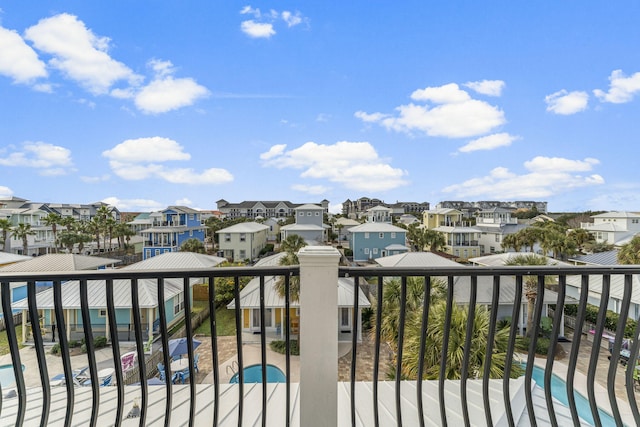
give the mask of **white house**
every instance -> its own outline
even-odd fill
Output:
[[[238,262],[256,259],[267,243],[269,226],[255,222],[243,222],[217,231],[218,237],[219,248],[225,258]]]
[[[289,224],[281,227],[281,236],[282,240],[286,240],[289,235],[298,235],[308,242],[313,242],[317,244],[321,244],[327,240],[327,231],[328,227],[323,222],[325,209],[321,206],[313,204],[305,204],[295,208],[295,224]]]
[[[581,223],[581,228],[590,232],[598,243],[605,243],[619,247],[629,242],[636,234],[640,233],[640,213],[624,212],[609,212],[592,216],[594,223]]]

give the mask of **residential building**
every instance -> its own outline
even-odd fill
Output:
[[[442,250],[462,260],[481,255],[479,240],[481,236],[482,230],[476,227],[470,226],[463,213],[457,209],[441,208],[423,212],[423,226],[427,228],[440,232],[445,236],[446,243]]]
[[[357,226],[353,227],[348,230],[350,237],[350,247],[353,251],[353,262],[367,262],[377,258],[407,252],[408,248],[406,245],[406,230],[388,223],[368,222]]]
[[[640,233],[640,214],[622,211],[620,212],[614,211],[592,216],[594,223],[581,223],[581,228],[589,231],[598,243],[605,243],[619,247],[629,242],[636,234]]]
[[[367,222],[382,222],[392,224],[392,219],[393,209],[380,205],[374,207],[367,210],[366,213]]]
[[[109,339],[109,329],[115,327],[123,341],[132,341],[134,325],[132,303],[131,280],[113,280],[116,325],[110,325],[106,316],[107,306],[104,280],[89,280],[87,284],[89,292],[89,310],[92,331],[95,335],[103,335]],[[169,327],[184,318],[185,299],[183,278],[166,278],[163,283],[164,303],[160,305],[158,301],[158,282],[154,279],[138,279],[137,284],[140,309],[139,315],[146,337],[156,332],[160,316],[159,310],[164,310]],[[192,268],[212,268],[226,261],[224,258],[189,252],[168,252],[119,269],[119,271],[156,271]],[[81,340],[84,336],[84,326],[80,305],[80,282],[76,280],[62,282],[62,304],[68,339]],[[55,324],[54,302],[54,290],[50,288],[36,294],[37,304],[41,312],[42,326],[47,332],[52,331]],[[24,299],[13,304],[14,309],[23,310],[23,318],[27,318],[28,300]],[[190,286],[206,282],[207,278],[190,278]],[[28,341],[28,330],[23,328],[23,341]],[[73,254],[74,259],[79,259],[86,263],[86,259],[95,257],[81,257]]]
[[[241,313],[242,332],[260,333],[263,320],[265,332],[276,339],[284,339],[285,329],[285,298],[278,293],[275,284],[279,278],[272,276],[264,278],[264,293],[263,302],[265,309],[264,317],[260,315],[260,278],[253,278],[241,291],[238,305],[235,300],[227,305],[228,310],[239,308]],[[352,324],[354,305],[354,280],[347,278],[337,278],[338,290],[338,329],[337,334],[339,342],[351,342],[354,333]],[[299,301],[291,301],[289,310],[290,328],[290,335],[299,336],[300,316]],[[370,308],[370,302],[362,291],[358,288],[358,319],[356,332],[358,341],[362,341],[362,308]],[[256,263],[255,267],[275,266],[280,265],[280,259],[287,253],[281,252],[262,259]]]
[[[290,201],[245,201],[238,203],[231,203],[223,199],[216,201],[218,211],[222,212],[227,219],[248,218],[254,220],[259,217],[264,219],[269,218],[284,218],[293,216],[296,208],[303,205],[289,202]],[[323,207],[325,213],[328,213],[329,201],[325,199],[318,204]]]
[[[219,254],[227,259],[236,262],[242,262],[248,260],[254,260],[259,256],[260,252],[267,244],[269,226],[255,222],[242,222],[217,231],[219,248]]]
[[[280,229],[282,240],[286,240],[289,235],[298,235],[309,243],[321,244],[327,241],[327,230],[329,227],[323,223],[325,211],[323,207],[315,204],[305,204],[294,208],[295,223],[282,226]]]
[[[533,210],[533,209],[542,214],[547,212],[547,202],[529,201],[478,201],[474,202],[464,201],[441,201],[436,205],[436,209],[442,209],[447,208],[452,209],[456,209],[462,212],[466,218],[473,218],[478,211],[496,208],[502,208],[509,209],[513,211],[518,210]]]
[[[520,224],[517,218],[512,216],[512,210],[499,207],[494,208],[488,209],[478,211],[476,215],[476,223],[475,227],[481,231],[478,241],[480,249],[480,255],[497,253],[506,250],[502,248],[502,242],[505,236],[511,234],[515,233],[528,226],[525,224]]]
[[[350,229],[354,227],[362,224],[362,223],[353,219],[348,218],[344,217],[341,217],[336,219],[336,220],[333,224],[333,232],[337,234],[338,238],[338,241],[346,241]]]
[[[143,248],[143,260],[168,252],[177,252],[186,240],[194,238],[204,243],[206,227],[202,224],[200,211],[190,208],[182,206],[171,206],[162,211],[150,214],[152,226],[141,231],[140,234],[146,239]]]
[[[377,206],[387,207],[392,209],[392,215],[397,216],[409,213],[419,213],[429,209],[429,202],[397,202],[392,204],[388,204],[381,200],[376,198],[361,197],[359,199],[352,201],[348,198],[342,205],[342,214],[348,218],[357,219],[365,215],[366,211]]]

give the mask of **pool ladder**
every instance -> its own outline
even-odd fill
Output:
[[[232,376],[236,374],[239,370],[239,366],[237,362],[238,361],[232,361],[231,365],[227,365],[226,370],[227,375]],[[231,374],[230,372],[231,370]]]

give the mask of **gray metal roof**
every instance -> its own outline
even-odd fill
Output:
[[[24,255],[20,255],[4,252],[0,252],[0,265],[13,264],[11,263],[21,262],[29,260],[30,260],[34,257]]]
[[[13,264],[0,268],[0,271],[7,272],[40,272],[63,271],[92,270],[111,265],[121,263],[121,260],[115,259],[81,255],[75,254],[48,254],[32,258],[32,259]]]
[[[473,264],[484,266],[505,266],[509,259],[520,255],[525,256],[536,254],[529,252],[506,252],[504,253],[481,256],[479,257],[470,258],[469,261]],[[571,266],[574,264],[567,263],[562,261],[556,260],[550,257],[546,257],[547,259],[547,265]]]
[[[575,257],[569,259],[569,261],[591,265],[617,265],[618,263],[617,259],[618,249],[614,250],[591,254],[575,256]]]
[[[357,232],[399,232],[406,233],[406,229],[395,226],[388,223],[378,222],[368,222],[361,225],[350,228],[348,231],[352,233]]]

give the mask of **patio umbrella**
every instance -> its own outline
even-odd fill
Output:
[[[167,350],[172,359],[176,357],[176,356],[180,356],[188,353],[188,343],[186,337],[169,340],[168,344],[168,348]],[[193,349],[195,350],[201,343],[201,342],[193,338]]]

